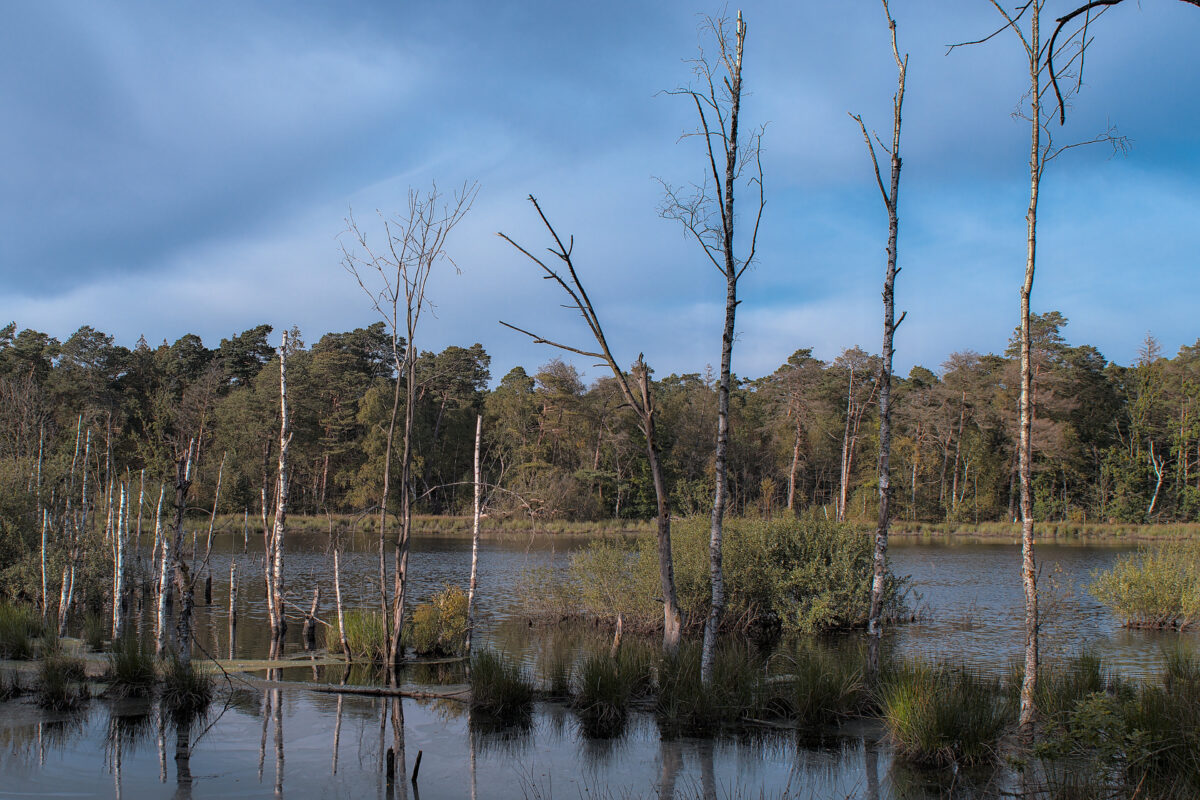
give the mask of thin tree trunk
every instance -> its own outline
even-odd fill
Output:
[[[334,561],[334,579],[335,597],[337,608],[339,639],[342,650],[348,662],[352,657],[346,635],[340,578],[340,555],[341,545],[339,541],[334,547],[333,557]]]
[[[802,425],[797,411],[796,418],[796,423],[791,462],[789,470],[787,498],[787,510],[795,512],[795,507],[794,502],[797,476],[801,449]]]
[[[194,439],[189,445],[187,453],[176,461],[176,480],[173,554],[173,568],[176,597],[176,625],[175,652],[177,657],[186,667],[190,667],[192,610],[193,604],[192,587],[187,565],[182,560],[184,533],[183,527],[186,496],[191,483],[192,457],[194,445]]]
[[[873,681],[878,678],[880,670],[880,645],[883,607],[887,582],[887,552],[890,520],[891,392],[894,335],[897,325],[894,306],[894,284],[897,273],[898,197],[899,181],[902,162],[899,154],[907,59],[900,56],[896,41],[896,24],[888,9],[887,0],[882,0],[890,29],[893,53],[898,72],[897,91],[893,99],[893,132],[890,154],[890,184],[885,189],[874,147],[860,116],[858,120],[868,147],[888,216],[887,261],[883,293],[884,316],[880,384],[880,437],[878,467],[879,501],[878,518],[873,557],[873,576],[868,621],[868,672]]]
[[[161,540],[160,552],[151,554],[158,559],[155,563],[157,573],[155,651],[157,656],[163,656],[167,646],[166,606],[170,590],[168,579],[168,564],[172,563],[169,544],[171,540],[163,534],[161,514],[166,485],[160,483],[160,493],[157,505],[155,521],[155,538],[156,546]]]
[[[123,632],[124,617],[122,608],[124,592],[125,555],[123,521],[126,513],[127,495],[126,483],[121,483],[120,492],[119,506],[113,538],[114,571],[113,576],[112,619],[112,636],[115,641]]]
[[[473,494],[472,557],[468,593],[467,626],[464,648],[466,656],[470,658],[471,646],[475,623],[474,609],[478,577],[478,560],[481,512],[481,466],[480,459],[482,420],[482,415],[477,415],[474,449],[473,476],[474,481]]]
[[[1025,605],[1025,648],[1024,673],[1020,695],[1019,724],[1022,736],[1028,742],[1032,741],[1036,713],[1035,695],[1039,662],[1039,622],[1032,489],[1032,375],[1030,329],[1030,299],[1035,271],[1037,216],[1041,171],[1041,136],[1040,49],[1039,26],[1041,7],[1039,0],[1035,0],[1030,26],[1029,56],[1031,137],[1030,158],[1030,196],[1027,214],[1027,255],[1025,273],[1020,295],[1020,348],[1021,370],[1019,465],[1020,509],[1022,528],[1022,576]]]
[[[212,543],[215,521],[223,477],[223,469],[226,459],[227,453],[223,453],[219,468],[212,509],[210,517],[210,522],[207,535],[204,563],[207,567],[211,553]]]
[[[412,346],[414,330],[410,323],[408,340],[406,344],[405,395],[405,412],[401,464],[401,517],[396,549],[394,553],[394,584],[392,633],[390,643],[389,662],[393,670],[397,669],[403,659],[403,645],[402,636],[405,613],[412,510],[412,486],[411,465],[415,416],[416,390],[416,352]]]
[[[234,660],[236,651],[237,605],[238,586],[236,571],[236,560],[231,558],[230,571],[229,610],[228,614],[229,632],[229,659]]]
[[[280,407],[281,411],[280,446],[278,465],[278,492],[272,536],[272,588],[274,612],[271,622],[272,637],[277,641],[282,640],[287,628],[283,605],[284,601],[284,553],[286,529],[286,519],[289,490],[288,454],[291,437],[287,396],[287,375],[288,333],[284,330],[280,350]]]
[[[48,611],[47,554],[47,544],[49,521],[49,513],[47,509],[41,508],[41,544],[40,551],[41,573],[41,614],[44,621],[47,617]]]

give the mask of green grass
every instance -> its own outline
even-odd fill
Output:
[[[101,615],[90,613],[84,617],[81,637],[86,645],[94,652],[100,652],[103,648],[111,629],[110,620]]]
[[[885,678],[880,688],[880,708],[884,724],[898,756],[911,763],[932,766],[970,766],[988,762],[996,759],[1000,739],[1012,722],[1012,705],[999,680],[986,678],[965,667],[937,664],[915,663],[899,667]]]
[[[859,648],[832,648],[802,641],[792,653],[780,656],[777,667],[783,674],[772,681],[771,698],[776,714],[795,721],[802,726],[823,726],[842,718],[864,713],[871,706],[871,695],[864,677],[865,654]]]
[[[1158,541],[1200,539],[1200,524],[1192,523],[1144,524],[1070,521],[1047,521],[1035,523],[1035,534],[1039,539],[1109,541]],[[891,531],[896,535],[951,536],[1006,539],[1019,539],[1021,535],[1020,524],[1007,522],[925,522],[898,520],[892,523]]]
[[[43,636],[47,631],[46,625],[31,607],[7,603],[0,603],[0,658],[19,660],[30,659],[34,654],[36,640]]]
[[[381,663],[387,661],[388,651],[388,632],[381,612],[358,609],[351,609],[344,614],[346,638],[350,651],[349,655],[355,659]]]
[[[531,718],[534,693],[534,686],[525,676],[520,665],[508,657],[491,650],[482,650],[473,656],[470,671],[471,698],[470,705],[472,711],[482,713],[503,724],[515,724],[528,723]]]
[[[162,661],[162,700],[169,711],[175,716],[186,718],[205,711],[212,701],[214,689],[212,677],[196,669],[190,664],[185,664],[174,655]]]
[[[141,641],[135,636],[126,634],[113,642],[108,658],[109,666],[108,676],[111,683],[110,690],[114,695],[122,697],[141,697],[149,695],[153,690],[157,682],[154,654],[142,645]]]
[[[652,663],[647,650],[631,643],[619,651],[616,657],[605,651],[593,653],[584,659],[578,671],[577,689],[573,702],[585,734],[593,738],[614,738],[622,733],[633,703],[649,694],[653,686]]]

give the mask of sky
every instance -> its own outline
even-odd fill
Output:
[[[688,85],[704,16],[738,8],[677,3],[526,1],[98,3],[43,0],[10,5],[0,35],[0,318],[65,339],[85,323],[129,346],[199,334],[208,346],[259,323],[300,328],[306,342],[376,321],[370,299],[341,265],[349,215],[377,242],[385,219],[405,214],[408,192],[479,185],[474,205],[450,238],[429,285],[433,314],[423,318],[416,345],[424,351],[481,342],[491,355],[494,381],[518,363],[532,370],[558,353],[500,326],[499,319],[589,350],[588,331],[534,265],[494,234],[502,231],[532,251],[551,244],[526,198],[534,194],[561,234],[575,236],[574,258],[620,362],[643,353],[657,374],[696,372],[719,362],[725,282],[678,223],[659,217],[663,186],[701,181],[705,162],[690,101],[666,91]],[[756,261],[741,279],[733,370],[746,378],[770,373],[801,347],[830,360],[848,346],[880,350],[887,217],[852,111],[888,139],[895,77],[884,13],[879,2],[747,2],[742,126],[763,126],[764,209]],[[1125,156],[1104,145],[1073,149],[1049,165],[1043,179],[1034,311],[1062,311],[1069,343],[1095,345],[1109,360],[1130,364],[1148,333],[1169,353],[1200,338],[1194,307],[1200,295],[1200,68],[1200,11],[1184,3],[1152,0],[1118,6],[1093,24],[1083,83],[1056,141],[1086,140],[1114,125],[1131,143]],[[908,314],[896,337],[896,371],[938,366],[954,351],[1001,352],[1018,321],[1028,195],[1028,124],[1012,118],[1027,82],[1022,50],[1011,32],[947,54],[947,44],[980,38],[998,28],[999,17],[985,0],[891,0],[901,50],[910,54],[903,132],[896,308]],[[602,373],[587,359],[573,359],[589,381]],[[1047,15],[1075,7],[1052,0]]]

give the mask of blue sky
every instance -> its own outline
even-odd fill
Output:
[[[679,3],[469,2],[344,4],[243,2],[99,4],[49,1],[9,6],[0,39],[0,159],[0,317],[64,338],[85,322],[131,346],[142,333],[152,343],[196,332],[209,343],[260,323],[300,327],[307,340],[375,321],[366,297],[340,266],[339,234],[350,209],[361,222],[403,210],[408,188],[480,182],[479,198],[447,248],[463,273],[446,270],[430,283],[437,314],[424,320],[421,349],[481,341],[492,355],[495,378],[517,363],[533,368],[554,354],[497,325],[499,319],[582,345],[586,332],[530,264],[493,235],[500,230],[532,248],[547,244],[524,197],[534,193],[562,233],[574,233],[576,259],[622,361],[643,352],[659,374],[700,370],[719,359],[723,281],[678,227],[657,217],[661,179],[677,184],[701,178],[698,141],[678,139],[695,121],[686,101],[660,92],[687,82],[700,16],[721,8]],[[746,377],[767,374],[802,346],[829,360],[852,344],[878,351],[886,217],[851,110],[880,130],[889,127],[894,72],[880,3],[747,2],[744,122],[767,125],[763,157],[767,201],[757,264],[743,277],[733,369]],[[1062,137],[1087,138],[1113,122],[1133,143],[1126,157],[1100,147],[1073,151],[1051,166],[1044,182],[1035,310],[1060,310],[1069,318],[1068,341],[1096,345],[1109,359],[1128,364],[1148,331],[1171,353],[1200,337],[1194,306],[1200,294],[1200,75],[1196,58],[1200,12],[1180,2],[1122,4],[1096,24],[1085,82]],[[1011,35],[946,55],[946,43],[977,38],[996,27],[996,14],[984,0],[892,0],[902,49],[911,53],[904,133],[897,308],[909,313],[897,337],[896,367],[937,366],[953,350],[1001,351],[1016,321],[1024,255],[1028,127],[1010,118],[1025,83],[1021,51]]]

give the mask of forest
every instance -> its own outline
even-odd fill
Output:
[[[92,440],[87,468],[94,486],[107,486],[110,478],[142,480],[148,494],[170,474],[177,450],[195,438],[198,465],[189,508],[210,510],[221,473],[218,512],[260,518],[263,500],[272,509],[279,432],[278,357],[265,324],[207,346],[194,334],[152,348],[143,337],[131,350],[86,325],[64,341],[11,323],[0,331],[0,462],[4,564],[34,550],[35,483],[40,470],[41,495],[60,497],[78,437]],[[554,358],[535,368],[516,367],[494,382],[486,349],[479,342],[417,357],[413,471],[416,513],[469,514],[475,416],[483,414],[485,510],[491,516],[524,515],[537,520],[650,519],[656,506],[641,432],[610,377],[587,382],[575,367]],[[1200,507],[1200,341],[1170,358],[1147,336],[1136,364],[1112,364],[1092,346],[1068,344],[1066,318],[1053,311],[1032,317],[1035,515],[1040,520],[1142,522],[1195,521]],[[730,508],[741,516],[815,512],[854,522],[875,518],[879,357],[854,346],[827,363],[801,348],[769,376],[736,379],[730,406]],[[1003,354],[952,353],[943,364],[916,368],[894,381],[893,505],[900,529],[905,521],[976,522],[1015,519],[1018,370],[1015,336]],[[357,513],[377,505],[395,374],[382,322],[351,331],[326,334],[309,347],[294,329],[289,340],[291,512],[300,514]],[[716,380],[709,366],[700,372],[654,377],[662,454],[675,515],[702,513],[711,502]]]

